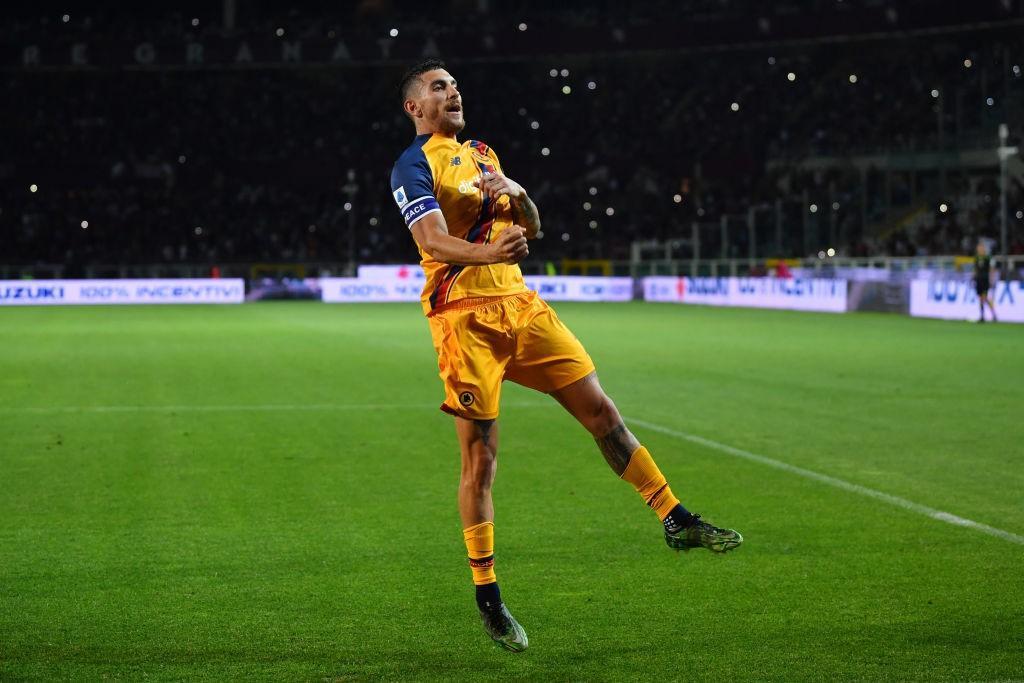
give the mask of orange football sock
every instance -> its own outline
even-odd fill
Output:
[[[474,584],[478,586],[496,582],[496,576],[494,570],[494,523],[488,521],[470,527],[463,530],[464,539],[467,547],[469,558],[469,563],[472,571]]]
[[[621,478],[633,485],[649,507],[656,512],[660,520],[664,520],[678,503],[679,499],[674,496],[664,476],[661,472],[645,447],[639,446],[637,450],[632,454],[629,462]]]

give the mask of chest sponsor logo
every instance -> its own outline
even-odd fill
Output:
[[[404,186],[400,186],[398,189],[394,190],[393,195],[395,200],[399,207],[399,208],[403,208],[408,202],[408,198],[404,190]]]
[[[460,182],[458,189],[461,194],[471,194],[475,193],[479,191],[477,187],[473,185],[473,179],[468,179]]]

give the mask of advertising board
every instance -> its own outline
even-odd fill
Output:
[[[715,306],[766,308],[825,312],[847,312],[847,284],[846,280],[809,278],[676,277],[652,276],[643,279],[644,298],[648,301],[687,303]]]
[[[421,269],[417,266],[361,266],[358,278],[320,278],[323,301],[334,303],[419,301],[424,283]],[[525,282],[527,287],[538,292],[547,301],[572,301],[597,302],[630,301],[633,296],[633,280],[627,277],[549,276],[527,276]]]
[[[979,316],[979,301],[973,282],[966,280],[937,279],[933,280],[919,279],[911,282],[910,301],[910,314],[915,317],[925,317],[958,320],[977,320]],[[990,296],[995,306],[997,318],[1001,322],[1024,323],[1024,281],[998,281],[990,291]],[[986,319],[990,319],[991,312],[986,308]]]
[[[235,304],[243,302],[245,291],[243,279],[117,279],[113,280],[10,280],[0,281],[0,305],[86,305],[109,304]]]

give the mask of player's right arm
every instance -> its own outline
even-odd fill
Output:
[[[526,231],[522,226],[514,225],[500,232],[494,243],[478,244],[454,237],[449,234],[443,215],[439,210],[427,214],[415,221],[410,227],[414,239],[423,250],[435,260],[445,263],[457,265],[484,265],[502,263],[519,263],[528,253]]]

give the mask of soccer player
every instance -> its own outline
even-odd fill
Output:
[[[989,294],[993,278],[991,277],[993,272],[990,255],[987,246],[984,242],[979,241],[976,248],[976,255],[974,261],[974,281],[979,302],[979,323],[985,323],[985,304],[987,303],[992,314],[992,321],[997,322],[996,314],[993,301]]]
[[[421,300],[429,325],[446,396],[440,409],[452,415],[462,455],[458,504],[479,608],[486,632],[500,645],[517,653],[528,646],[527,634],[503,604],[494,569],[494,513],[491,492],[496,470],[499,437],[498,418],[502,381],[506,379],[552,396],[591,433],[613,472],[633,486],[661,520],[667,545],[678,550],[701,547],[721,553],[738,547],[743,539],[736,531],[714,527],[688,511],[675,496],[651,456],[628,429],[611,399],[601,389],[591,357],[549,306],[525,286],[518,263],[529,253],[528,240],[538,236],[541,224],[537,207],[524,188],[504,174],[496,152],[483,142],[456,140],[465,125],[462,96],[443,62],[430,59],[408,70],[400,85],[403,110],[415,126],[416,137],[395,163],[391,177],[392,194],[420,252],[426,281]]]

